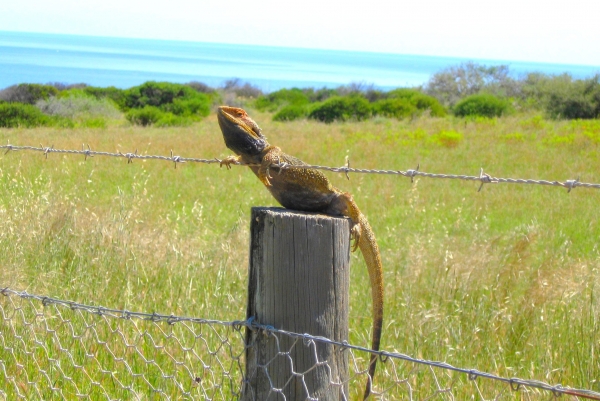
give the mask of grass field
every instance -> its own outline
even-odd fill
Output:
[[[600,190],[577,188],[568,193],[566,189],[536,185],[488,184],[478,193],[478,182],[416,178],[414,183],[400,176],[351,175],[348,182],[343,174],[326,173],[336,186],[351,193],[372,224],[381,249],[385,272],[386,305],[382,349],[510,377],[526,378],[600,391],[600,226],[599,222]],[[46,160],[41,153],[10,152],[0,158],[0,285],[53,297],[121,309],[229,320],[245,318],[248,232],[250,207],[276,205],[249,169],[189,163],[177,166],[162,161],[135,161],[130,165],[123,159],[50,154]],[[311,164],[341,166],[348,155],[352,167],[406,170],[420,165],[421,172],[478,175],[481,166],[491,176],[565,181],[579,177],[581,181],[600,183],[600,121],[550,121],[534,115],[475,120],[422,118],[404,121],[377,119],[359,123],[271,122],[270,114],[252,113],[271,143]],[[79,149],[84,142],[96,150],[143,153],[208,158],[227,156],[214,113],[202,122],[186,128],[140,128],[117,124],[106,129],[0,129],[0,143]],[[370,293],[365,265],[358,252],[352,256],[350,344],[369,346]]]

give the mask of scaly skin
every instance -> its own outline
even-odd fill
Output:
[[[249,166],[278,202],[286,208],[303,211],[319,212],[331,215],[349,217],[353,224],[351,235],[355,242],[353,249],[360,248],[368,268],[371,283],[373,316],[372,342],[371,349],[379,351],[383,316],[383,279],[381,258],[374,234],[366,218],[360,211],[350,194],[339,190],[332,185],[323,173],[313,169],[281,168],[272,166],[283,163],[298,166],[307,164],[300,160],[282,152],[280,148],[270,145],[266,140],[257,124],[251,119],[243,109],[221,105],[218,111],[218,121],[227,147],[238,156],[230,156],[222,161],[221,165],[225,164],[230,169],[230,164],[240,162],[257,166]],[[370,395],[377,360],[377,356],[372,353],[369,368],[369,375],[365,391],[364,400]],[[275,171],[273,175],[269,174],[271,170]]]

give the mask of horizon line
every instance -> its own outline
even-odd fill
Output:
[[[430,58],[454,60],[459,64],[466,62],[472,62],[484,64],[484,66],[492,66],[507,65],[510,69],[510,63],[520,63],[546,65],[597,68],[600,74],[600,65],[592,64],[586,64],[562,63],[528,60],[523,60],[513,59],[509,60],[495,59],[489,59],[473,57],[424,54],[416,54],[359,50],[338,49],[314,47],[269,45],[252,43],[214,42],[186,39],[170,39],[132,36],[119,36],[66,33],[52,32],[24,31],[4,30],[0,29],[0,33],[26,34],[39,35],[64,36],[95,38],[120,39],[130,40],[187,43],[210,44],[230,46],[248,46],[260,48],[303,50],[346,53],[362,53],[380,55],[402,56],[409,57],[426,57]],[[489,64],[491,62],[500,64]]]

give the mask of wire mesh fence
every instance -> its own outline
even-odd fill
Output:
[[[322,399],[320,394],[337,394],[336,399],[349,400],[361,399],[371,350],[306,334],[288,332],[251,321],[223,321],[127,311],[80,304],[3,288],[0,297],[0,399],[46,400],[53,399],[69,400],[82,399],[98,400],[193,399],[215,400],[234,399],[257,399],[251,383],[261,375],[269,387],[267,399]],[[457,368],[446,363],[416,359],[399,353],[381,351],[381,368],[373,381],[373,398],[393,400],[549,400],[559,396],[565,399],[587,399],[600,400],[600,393],[517,378],[505,378],[472,369]],[[246,371],[247,351],[257,345],[248,341],[248,330],[256,331],[274,344],[274,354],[260,356],[264,362],[253,371]],[[349,369],[346,375],[334,374],[327,359],[322,359],[322,349],[327,346],[345,355]],[[272,370],[282,358],[289,371],[288,379],[280,383],[271,380]],[[294,355],[300,350],[312,356],[304,361],[295,360]],[[313,376],[325,377],[320,388],[313,388]]]
[[[2,312],[0,363],[4,378],[0,394],[7,399],[108,399],[144,399],[157,397],[161,399],[228,399],[237,397],[242,373],[241,364],[244,348],[240,327],[231,323],[131,313],[71,303],[4,290],[0,308]]]

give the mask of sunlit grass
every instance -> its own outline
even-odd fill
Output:
[[[382,348],[507,376],[537,379],[599,391],[600,305],[596,294],[600,284],[599,217],[600,191],[578,187],[569,193],[563,188],[489,183],[478,193],[478,182],[416,178],[414,183],[400,176],[350,175],[326,173],[339,188],[351,192],[376,232],[385,268],[386,306]],[[10,152],[0,158],[0,285],[78,302],[132,310],[230,320],[245,319],[249,216],[251,206],[275,206],[275,202],[247,168],[219,169],[217,165],[181,164],[176,169],[169,162],[119,159],[50,154],[47,161],[41,153]],[[600,182],[600,126],[594,121],[549,121],[534,115],[487,119],[424,118],[401,121],[381,119],[358,123],[321,124],[307,121],[272,123],[270,114],[252,113],[271,143],[309,163],[340,167],[348,156],[352,167],[404,170],[415,168],[434,173],[478,175],[481,167],[491,176],[555,180],[579,179],[585,182]],[[228,156],[214,115],[192,127],[156,129],[114,126],[104,129],[28,129],[0,130],[0,143],[79,149],[84,142],[94,150],[133,152],[208,158]],[[350,343],[368,346],[371,320],[366,270],[359,253],[352,256]]]

